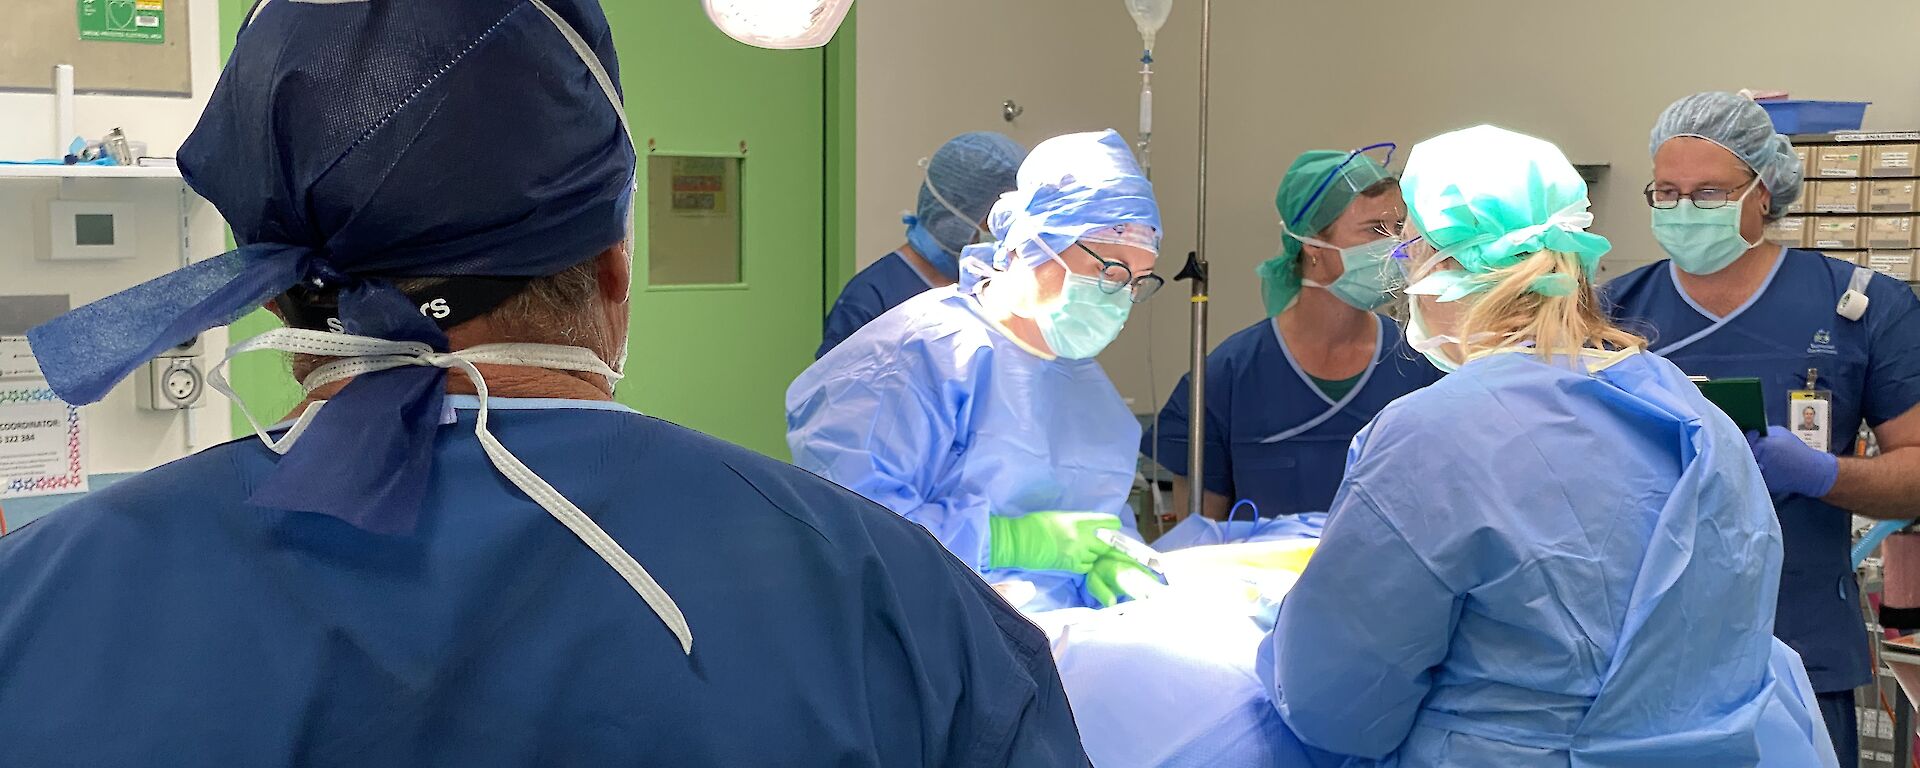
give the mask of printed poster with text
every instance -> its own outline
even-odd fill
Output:
[[[164,0],[77,0],[78,28],[81,40],[156,44],[164,43]]]
[[[86,455],[80,409],[59,400],[42,380],[0,382],[0,499],[85,492],[87,488]]]

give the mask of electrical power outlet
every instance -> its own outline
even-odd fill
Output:
[[[204,376],[197,365],[195,358],[187,357],[163,358],[150,362],[147,366],[146,386],[141,389],[140,404],[143,408],[160,411],[182,410],[198,407],[206,389]]]

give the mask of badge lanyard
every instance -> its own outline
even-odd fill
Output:
[[[1787,425],[1794,435],[1811,447],[1824,452],[1831,452],[1831,414],[1832,394],[1830,390],[1818,389],[1818,369],[1809,368],[1807,372],[1804,389],[1790,390],[1787,417]]]

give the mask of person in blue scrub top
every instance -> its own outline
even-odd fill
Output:
[[[858,272],[844,287],[824,320],[823,341],[815,353],[817,360],[861,327],[910,298],[931,289],[953,285],[958,279],[960,250],[986,235],[981,223],[997,197],[1015,187],[1015,174],[1027,150],[1003,134],[983,131],[957,135],[922,162],[923,176],[917,195],[915,213],[905,216],[906,243]]]
[[[1026,610],[1112,604],[1132,595],[1146,571],[1106,539],[1130,525],[1128,506],[1141,428],[1094,357],[1118,336],[1134,304],[1151,297],[1164,281],[1153,272],[1161,232],[1157,202],[1126,141],[1112,130],[1055,137],[1037,146],[1019,169],[1017,189],[997,201],[988,219],[996,242],[966,248],[959,286],[926,292],[868,324],[801,374],[786,391],[787,437],[795,463],[918,522],[989,581],[1003,585]]]
[[[265,3],[238,34],[230,64],[178,159],[185,180],[224,214],[242,247],[71,312],[29,335],[51,388],[75,405],[95,401],[154,354],[269,302],[290,323],[234,348],[287,351],[312,400],[293,424],[267,429],[273,442],[233,441],[135,476],[0,537],[0,766],[416,766],[1087,765],[1046,638],[914,524],[806,472],[613,403],[627,342],[636,154],[621,112],[613,33],[593,0],[392,1],[372,3]]]
[[[1642,327],[1652,340],[1651,349],[1694,376],[1761,378],[1769,431],[1753,437],[1752,450],[1774,495],[1786,543],[1776,633],[1804,657],[1843,763],[1853,765],[1857,730],[1852,689],[1872,680],[1871,656],[1850,558],[1851,514],[1900,520],[1920,513],[1920,347],[1920,305],[1908,285],[1814,251],[1784,248],[1764,240],[1764,225],[1783,216],[1802,188],[1802,168],[1786,137],[1776,133],[1765,110],[1747,98],[1731,93],[1702,93],[1679,100],[1660,116],[1652,132],[1653,180],[1646,190],[1655,235],[1670,258],[1628,273],[1605,286],[1605,299],[1619,322]],[[1812,449],[1794,435],[1794,391],[1823,392],[1830,404]],[[1873,458],[1850,457],[1861,423],[1874,428],[1882,454]],[[1849,290],[1865,296],[1864,312],[1850,318],[1860,301],[1841,307]]]
[[[1208,356],[1207,443],[1202,517],[1218,521],[1243,499],[1267,517],[1327,510],[1339,483],[1350,439],[1388,402],[1439,379],[1440,373],[1404,345],[1399,325],[1374,311],[1387,304],[1399,276],[1386,259],[1405,214],[1398,184],[1379,161],[1365,152],[1310,151],[1298,156],[1281,182],[1274,202],[1281,221],[1281,252],[1258,268],[1268,317],[1226,339]],[[1155,430],[1143,442],[1142,451],[1174,474],[1175,514],[1187,518],[1189,379],[1183,378],[1160,412]]]
[[[1360,433],[1316,551],[1282,604],[1258,669],[1287,728],[1307,747],[1341,756],[1321,764],[1398,767],[1743,766],[1794,768],[1837,764],[1798,656],[1771,635],[1782,556],[1781,529],[1744,437],[1675,364],[1644,351],[1644,340],[1613,325],[1595,306],[1591,281],[1610,243],[1592,232],[1586,184],[1557,146],[1489,125],[1436,136],[1414,147],[1403,175],[1408,240],[1396,253],[1409,282],[1409,342],[1448,375],[1390,404]]]

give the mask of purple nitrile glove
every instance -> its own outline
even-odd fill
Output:
[[[1838,476],[1838,458],[1833,454],[1810,447],[1789,429],[1778,425],[1770,427],[1764,436],[1754,432],[1747,433],[1747,438],[1769,491],[1776,494],[1796,494],[1816,498],[1822,497],[1830,492]]]

